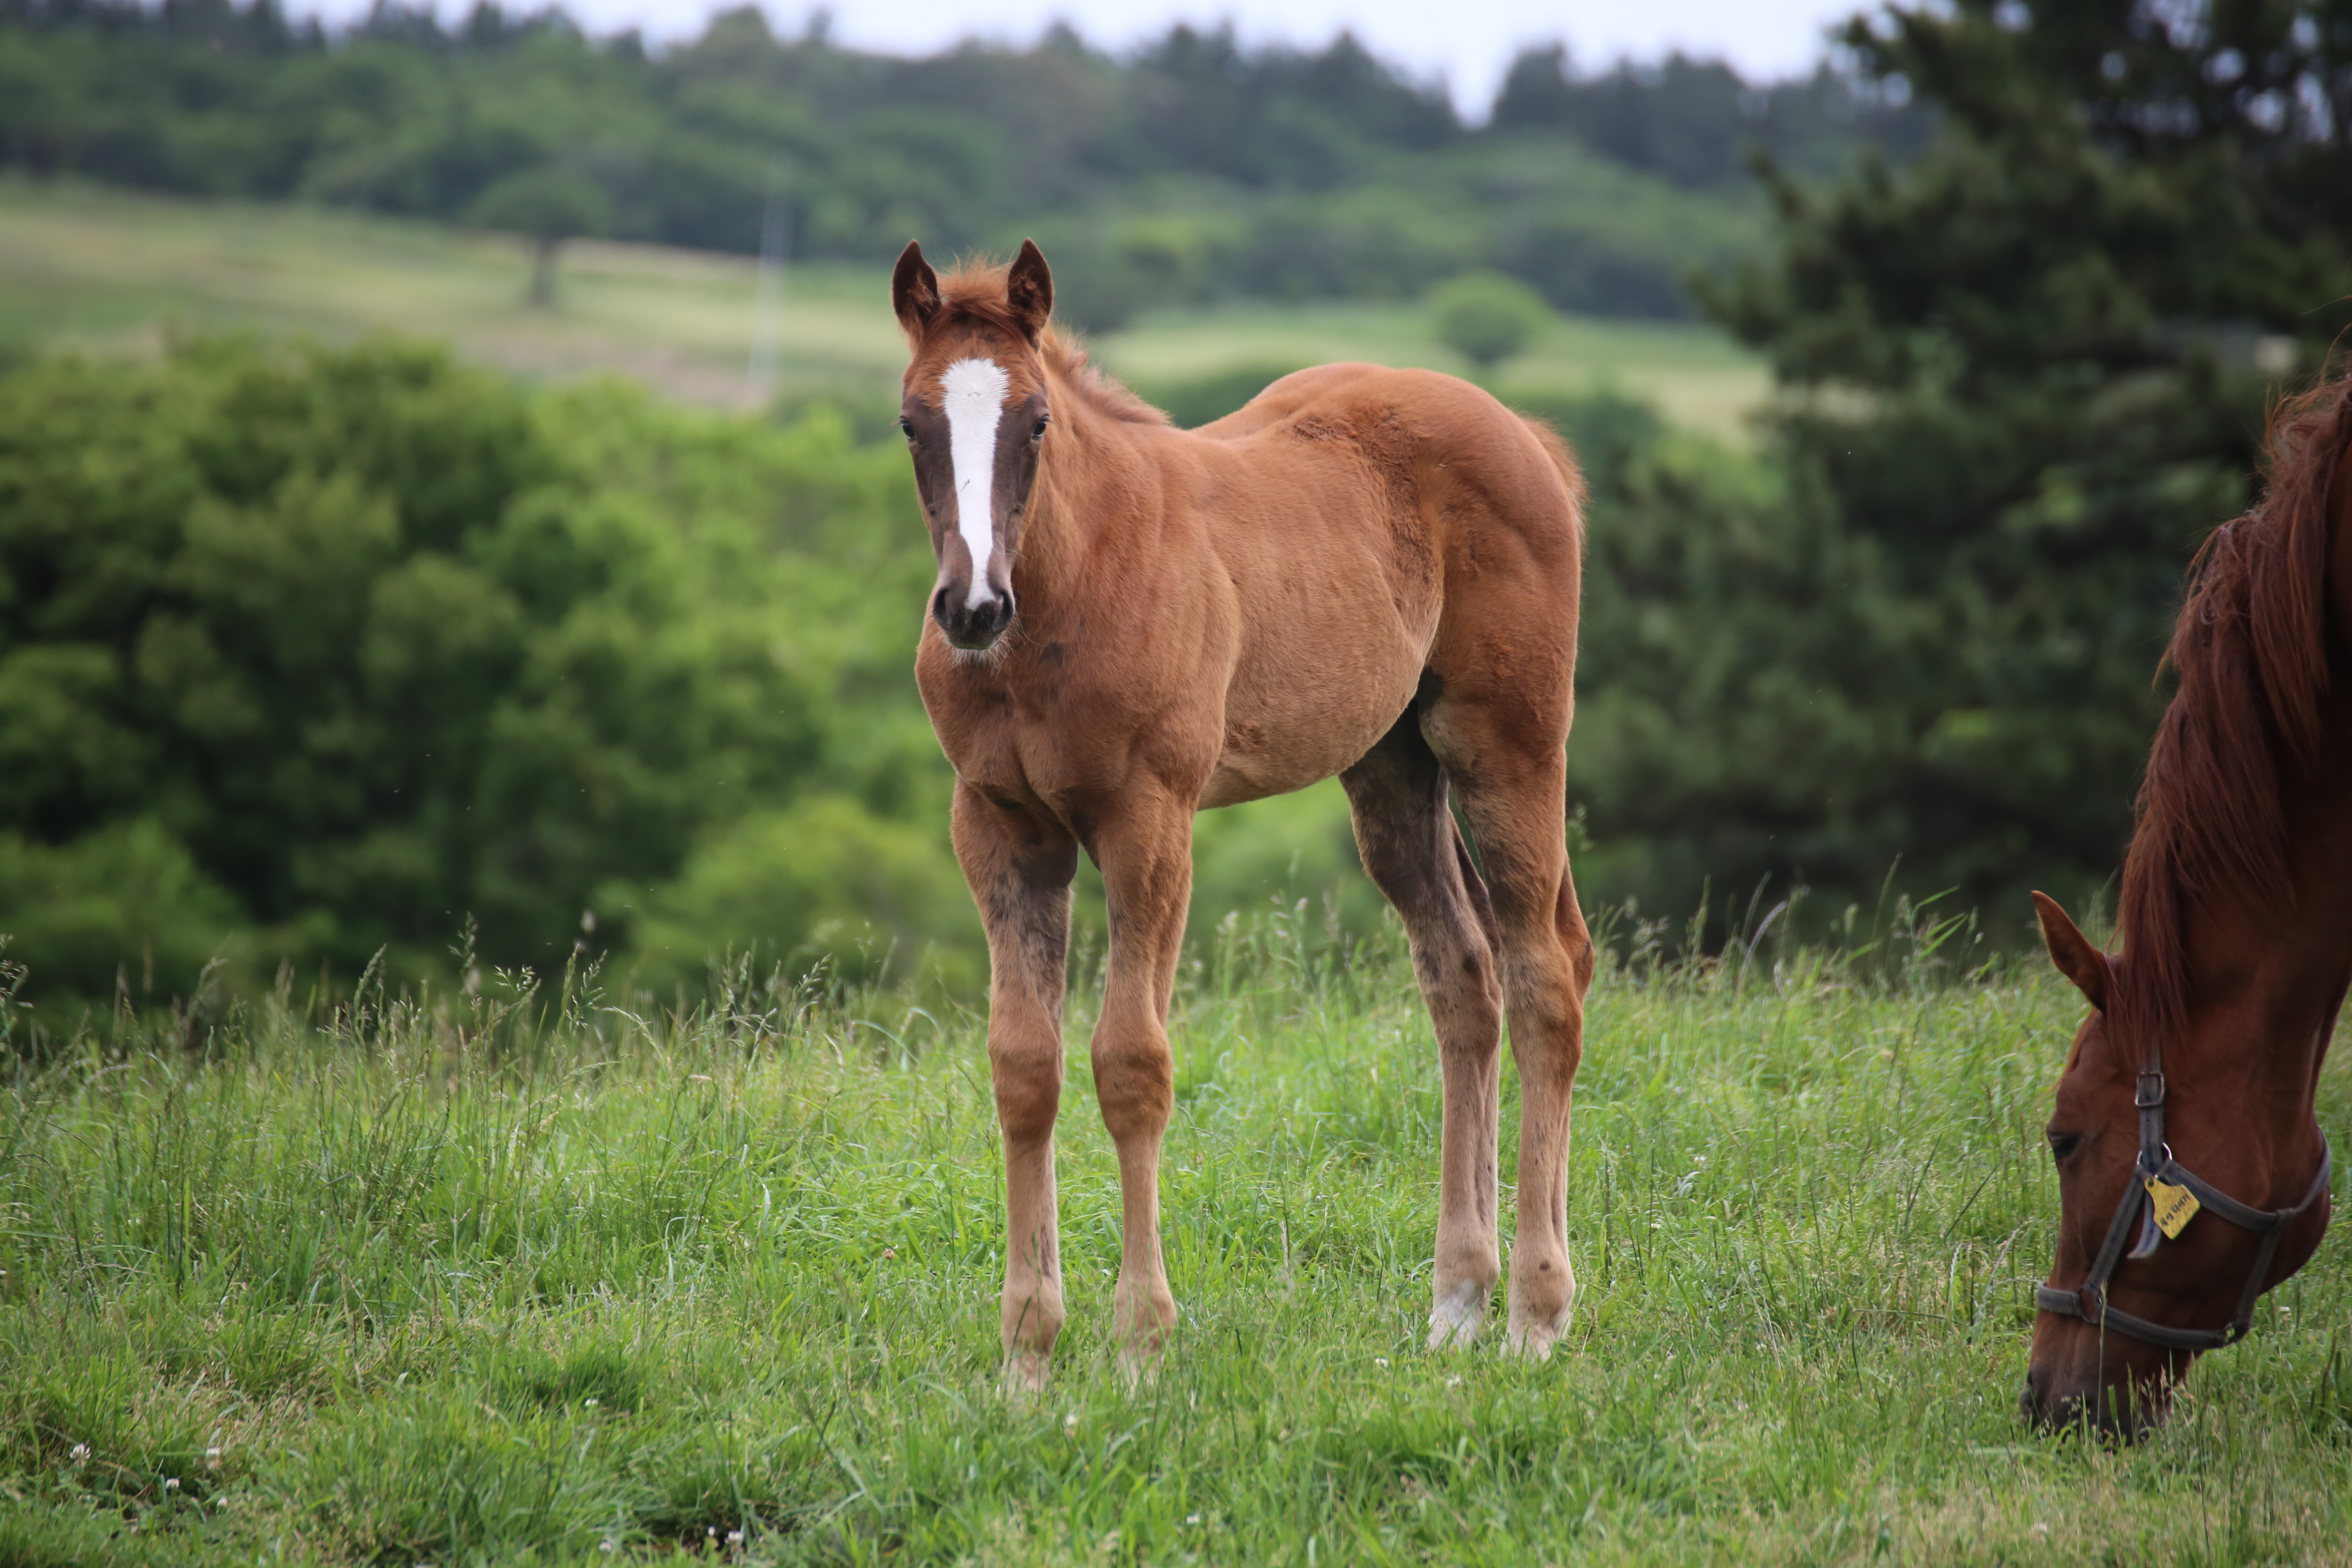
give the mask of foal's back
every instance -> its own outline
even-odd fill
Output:
[[[1230,453],[1270,479],[1292,465],[1313,471],[1301,477],[1310,485],[1335,463],[1381,479],[1391,501],[1419,511],[1432,530],[1465,519],[1449,509],[1462,506],[1527,539],[1531,548],[1580,554],[1580,483],[1564,445],[1472,384],[1433,372],[1349,363],[1300,371],[1273,383],[1241,410],[1187,434]]]
[[[1240,411],[1195,431],[1138,430],[1165,475],[1171,507],[1190,511],[1176,533],[1194,536],[1216,564],[1201,577],[1228,603],[1234,634],[1225,692],[1225,755],[1201,804],[1215,806],[1299,787],[1352,764],[1419,696],[1431,721],[1442,694],[1507,698],[1517,720],[1554,745],[1565,742],[1572,680],[1581,549],[1580,482],[1563,446],[1474,385],[1434,373],[1345,363],[1301,372],[1276,382]]]

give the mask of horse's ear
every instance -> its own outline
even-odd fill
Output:
[[[2107,956],[2085,937],[2054,900],[2036,890],[2032,896],[2046,947],[2055,966],[2075,984],[2095,1009],[2105,1011],[2112,974]]]
[[[1008,306],[1029,341],[1034,345],[1051,317],[1054,292],[1052,279],[1047,262],[1034,240],[1024,239],[1019,255],[1010,268],[1007,278]]]
[[[911,240],[897,260],[892,281],[892,301],[897,318],[910,336],[919,337],[941,309],[937,276],[921,254],[919,242]]]

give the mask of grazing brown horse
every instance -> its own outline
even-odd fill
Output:
[[[2149,760],[2119,907],[2122,954],[2100,952],[2050,899],[2035,895],[2050,954],[2092,1005],[2058,1088],[2047,1135],[2061,1175],[2062,1219],[2051,1283],[2042,1287],[2024,1402],[2029,1415],[2131,1436],[2162,1414],[2170,1389],[2197,1355],[2244,1335],[2258,1295],[2293,1274],[2315,1253],[2329,1220],[2329,1151],[2314,1114],[2315,1082],[2352,971],[2352,380],[2340,381],[2291,405],[2275,426],[2267,499],[2207,541],[2168,655],[2180,678]]]
[[[1160,1246],[1156,1171],[1173,1093],[1167,1018],[1188,903],[1194,813],[1343,778],[1366,869],[1402,916],[1442,1056],[1444,1113],[1431,1345],[1474,1338],[1500,1275],[1497,1223],[1498,1036],[1507,1015],[1524,1100],[1507,1343],[1544,1354],[1568,1324],[1573,1291],[1564,1215],[1570,1103],[1592,954],[1565,855],[1563,794],[1581,568],[1580,479],[1561,443],[1465,383],[1433,374],[1339,363],[1285,377],[1227,419],[1188,433],[1105,378],[1051,328],[1051,273],[1034,244],[1010,266],[938,276],[910,243],[893,276],[894,309],[912,344],[901,416],[940,570],[916,663],[920,691],[955,773],[952,838],[987,931],[991,958],[989,1047],[1006,1166],[1008,1228],[1001,1334],[1012,1380],[1038,1383],[1064,1321],[1054,1163],[1071,880],[1082,847],[1101,868],[1109,905],[1109,963],[1091,1052],[1097,1098],[1119,1162],[1125,1226],[1112,1327],[1130,1366],[1155,1356],[1175,1320]],[[1481,853],[1475,868],[1448,807],[1452,789]]]

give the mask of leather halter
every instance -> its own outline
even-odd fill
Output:
[[[2044,1311],[2074,1317],[2153,1344],[2175,1350],[2200,1352],[2227,1347],[2245,1337],[2272,1259],[2284,1233],[2328,1191],[2333,1155],[2324,1131],[2320,1134],[2323,1159],[2304,1197],[2291,1207],[2260,1211],[2238,1202],[2177,1163],[2164,1138],[2165,1080],[2160,1040],[2152,1041],[2144,1069],[2138,1076],[2134,1100],[2140,1121],[2140,1145],[2134,1169],[2100,1249],[2083,1284],[2071,1290],[2042,1284],[2036,1289],[2037,1306]],[[2151,1178],[2189,1191],[2200,1208],[2262,1237],[2259,1251],[2228,1327],[2216,1330],[2182,1329],[2158,1324],[2118,1310],[2106,1301],[2105,1289],[2120,1260],[2148,1258],[2163,1239],[2146,1184]],[[2137,1219],[2139,1235],[2127,1255],[2123,1248]]]

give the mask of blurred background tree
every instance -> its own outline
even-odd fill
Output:
[[[531,274],[526,295],[529,303],[543,310],[555,303],[560,250],[565,240],[601,234],[610,223],[610,203],[601,186],[578,172],[553,166],[539,166],[504,174],[485,188],[467,208],[468,220],[476,226],[526,237],[532,247]]]

